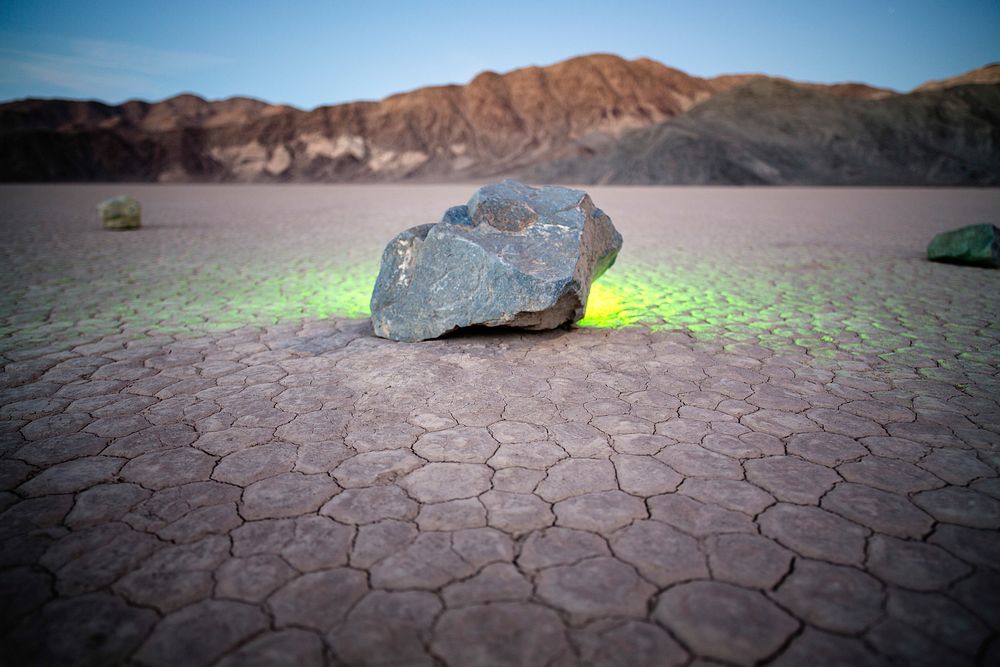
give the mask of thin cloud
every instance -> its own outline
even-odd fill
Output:
[[[0,82],[29,90],[50,91],[55,90],[68,94],[116,100],[140,96],[157,95],[161,90],[174,88],[171,78],[185,73],[229,64],[233,60],[210,54],[188,51],[157,49],[124,42],[81,38],[59,39],[34,36],[31,48],[0,48]]]
[[[0,66],[6,73],[0,81],[6,84],[16,84],[29,89],[47,90],[54,88],[70,93],[87,97],[106,98],[128,97],[155,94],[158,83],[153,79],[139,75],[131,75],[127,73],[90,69],[59,63],[47,62],[43,59],[20,59],[0,56]]]

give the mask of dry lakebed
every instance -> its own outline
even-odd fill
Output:
[[[1000,218],[1000,191],[993,189],[587,187],[625,239],[618,261],[594,286],[586,318],[576,327],[538,333],[483,329],[411,345],[375,338],[366,316],[382,247],[397,233],[469,199],[470,185],[118,185],[0,186],[0,273],[0,652],[11,664],[544,666],[1000,664],[1000,271],[928,263],[926,243],[941,230]],[[102,230],[94,205],[124,192],[143,204],[143,228],[131,232]]]

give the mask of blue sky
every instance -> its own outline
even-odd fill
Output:
[[[0,0],[0,100],[32,96],[98,99],[114,103],[133,98],[156,100],[187,91],[213,99],[242,95],[307,107],[359,99],[374,99],[425,85],[466,82],[483,69],[505,71],[523,66],[548,64],[585,53],[610,52],[629,58],[647,56],[701,77],[734,72],[759,72],[818,82],[859,81],[906,91],[926,80],[950,76],[1000,59],[1000,0],[961,1],[742,1],[633,2],[625,0],[446,2],[317,1],[255,2],[164,0],[154,1]]]

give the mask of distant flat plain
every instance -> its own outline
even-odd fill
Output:
[[[38,339],[91,333],[196,330],[332,316],[364,316],[383,246],[401,229],[438,220],[446,207],[467,201],[473,185],[284,185],[122,185],[0,186],[0,223],[5,289],[0,313],[21,323],[4,333]],[[893,304],[942,292],[942,305],[967,297],[985,307],[995,296],[996,273],[930,264],[923,260],[927,242],[937,232],[968,223],[995,221],[1000,213],[1000,189],[594,187],[588,189],[596,203],[607,211],[626,239],[618,264],[600,281],[590,320],[599,326],[650,322],[670,328],[707,324],[733,328],[781,305],[779,291],[792,284],[814,312],[849,307],[855,298],[859,307]],[[144,207],[144,227],[139,233],[108,233],[100,228],[94,207],[104,197],[127,191],[140,199]]]
[[[474,185],[101,185],[0,186],[0,588],[9,600],[0,646],[19,663],[245,664],[251,654],[294,656],[299,664],[683,665],[695,658],[738,664],[825,659],[831,664],[990,663],[1000,654],[1000,484],[1000,271],[929,263],[924,252],[933,234],[961,225],[1000,220],[1000,189],[591,187],[588,191],[625,237],[618,263],[596,284],[583,326],[542,333],[481,331],[413,345],[375,339],[364,316],[383,246],[402,228],[438,220],[447,207],[467,201]],[[130,233],[101,230],[94,205],[123,192],[142,201],[144,228]]]

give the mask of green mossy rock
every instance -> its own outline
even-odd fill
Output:
[[[137,229],[141,227],[141,204],[131,196],[123,195],[100,202],[97,208],[105,228],[112,230],[124,230]]]
[[[928,247],[928,258],[933,261],[994,268],[1000,267],[1000,229],[996,226],[988,223],[967,226],[939,234],[933,238]]]

